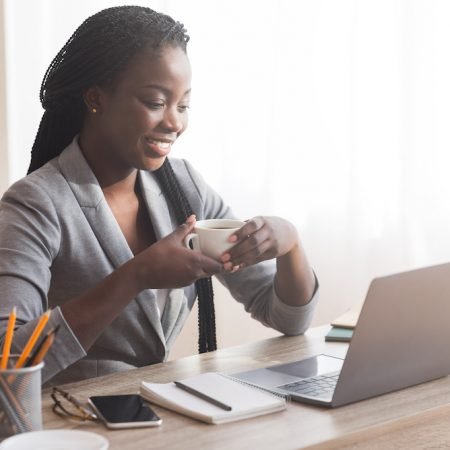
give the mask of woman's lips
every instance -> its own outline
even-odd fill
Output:
[[[147,144],[150,149],[159,156],[165,156],[170,153],[172,142],[166,142],[149,139],[146,139]]]

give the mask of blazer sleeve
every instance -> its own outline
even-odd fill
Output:
[[[287,335],[295,335],[304,333],[310,325],[318,299],[318,282],[317,277],[313,296],[306,305],[298,306],[292,306],[285,303],[278,297],[274,287],[274,278],[276,271],[276,260],[269,260],[243,269],[237,272],[216,275],[219,281],[227,288],[234,299],[243,304],[244,308],[254,318],[263,324]],[[224,202],[217,192],[212,189],[188,162],[184,160],[185,167],[202,201],[203,213],[202,219],[219,218],[236,218],[231,209]]]
[[[61,233],[57,210],[50,196],[38,182],[38,178],[31,175],[14,184],[5,194],[0,203],[0,341],[4,338],[9,314],[13,307],[17,308],[17,327],[14,333],[12,352],[20,353],[34,329],[41,315],[48,309],[47,295],[50,287],[52,262],[59,250]],[[59,325],[59,329],[54,344],[47,355],[42,375],[44,381],[86,355],[84,350],[65,320],[58,306],[52,310],[46,330]]]

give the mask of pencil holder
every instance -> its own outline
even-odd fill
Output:
[[[12,435],[23,432],[41,430],[42,426],[41,387],[41,371],[44,364],[40,363],[34,366],[17,369],[0,370],[0,440]],[[9,360],[13,367],[17,357],[13,356]]]

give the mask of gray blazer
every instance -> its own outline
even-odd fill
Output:
[[[53,311],[47,328],[60,325],[56,341],[46,358],[43,380],[58,384],[164,361],[173,343],[183,326],[195,301],[195,290],[193,286],[171,290],[161,319],[156,309],[155,292],[150,289],[140,293],[101,335],[92,347],[86,352],[66,322],[59,306],[93,286],[133,256],[131,251],[105,199],[95,176],[84,158],[76,139],[57,157],[38,170],[14,184],[3,196],[0,206],[0,335],[4,335],[8,315],[13,306],[17,306],[17,329],[14,336],[14,350],[19,351],[24,346],[40,315],[49,308]],[[276,296],[273,286],[275,266],[272,260],[235,273],[218,276],[220,280],[255,319],[285,334],[303,333],[310,323],[317,299],[317,293],[306,306],[294,307],[286,305]],[[198,218],[234,217],[217,193],[211,189],[186,161],[171,158],[173,168]],[[145,200],[158,240],[172,232],[177,226],[173,213],[151,172],[140,171],[139,178]]]

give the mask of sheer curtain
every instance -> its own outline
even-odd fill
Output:
[[[41,114],[38,98],[39,84],[49,61],[83,19],[104,7],[128,3],[142,4],[168,13],[185,24],[191,36],[189,51],[194,73],[190,128],[175,147],[173,155],[189,159],[243,219],[259,214],[284,216],[295,224],[321,283],[321,300],[314,323],[325,323],[364,297],[370,280],[375,276],[450,260],[450,180],[449,173],[450,73],[450,3],[444,0],[300,0],[183,0],[139,2],[89,0],[70,3],[53,0],[6,0],[10,183],[25,174],[29,153]]]

